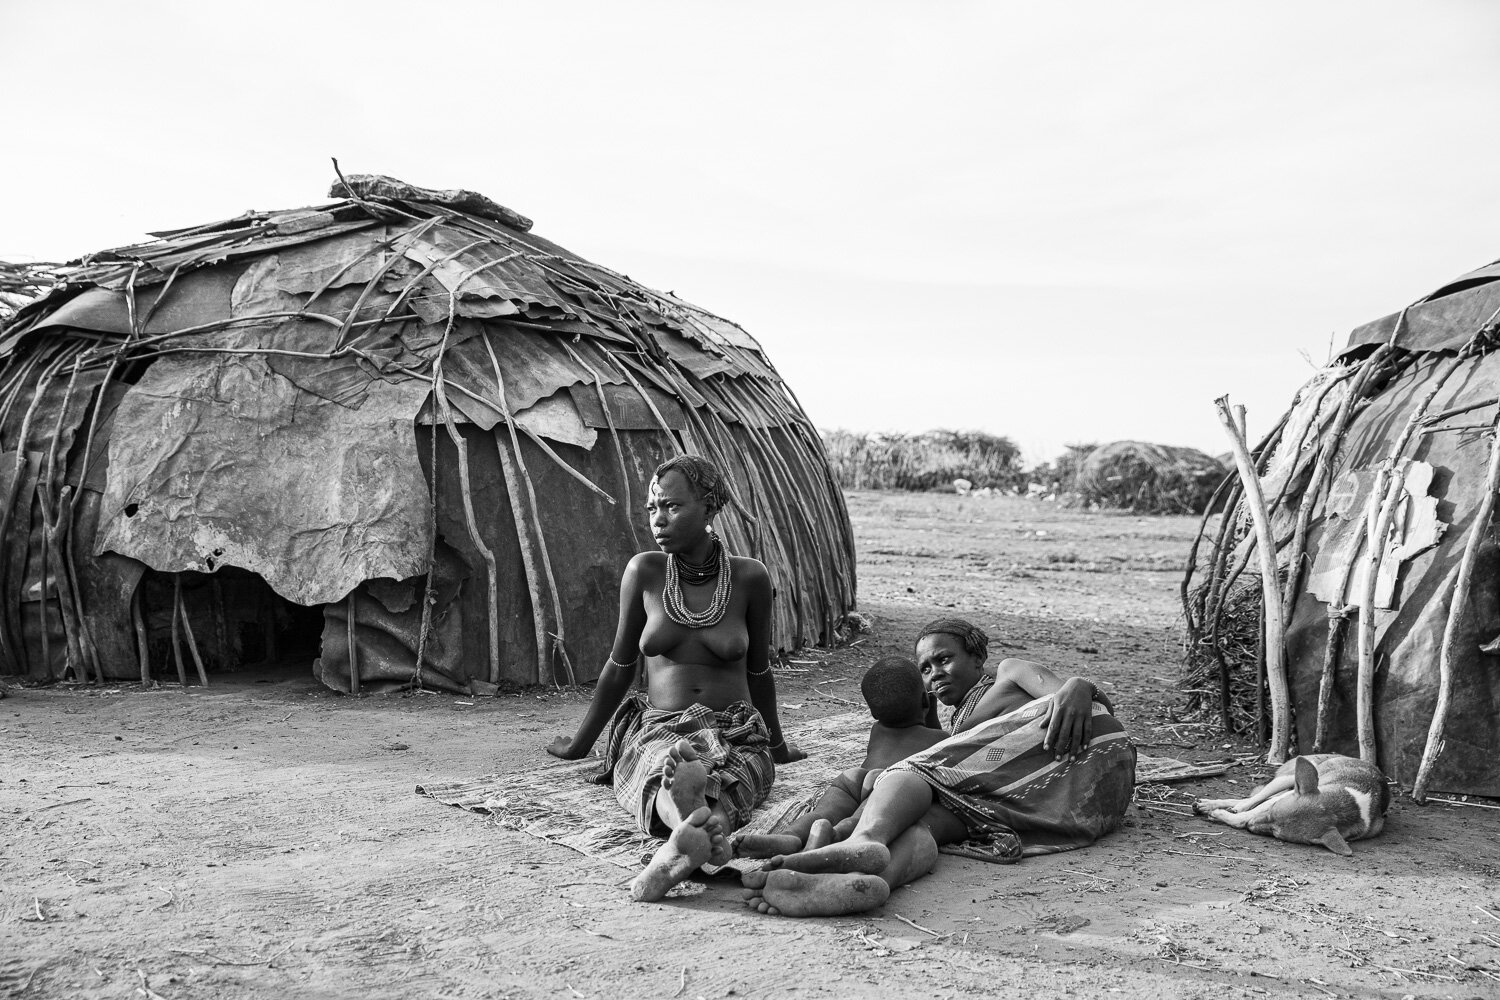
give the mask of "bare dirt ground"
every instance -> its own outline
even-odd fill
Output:
[[[804,651],[777,682],[788,723],[850,710],[863,664],[886,652],[906,651],[918,624],[941,613],[967,613],[992,632],[995,655],[1023,655],[1099,680],[1148,754],[1237,763],[1225,777],[1142,788],[1125,828],[1092,849],[1000,867],[943,856],[934,874],[895,893],[884,908],[857,917],[798,921],[749,912],[732,882],[655,904],[631,904],[624,888],[632,873],[413,794],[419,780],[517,770],[540,759],[542,744],[573,727],[588,692],[545,690],[480,701],[441,694],[349,698],[320,689],[307,670],[213,678],[211,688],[11,689],[0,714],[0,996],[84,998],[407,997],[1092,997],[1500,997],[1500,810],[1398,801],[1380,839],[1355,843],[1355,858],[1252,836],[1181,814],[1193,795],[1242,794],[1269,774],[1251,747],[1174,718],[1180,712],[1177,584],[1193,521],[1084,513],[1019,499],[858,493],[848,497],[859,541],[861,609],[875,625],[858,649]]]

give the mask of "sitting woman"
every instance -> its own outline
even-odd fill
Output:
[[[568,760],[585,756],[608,725],[604,752],[605,776],[613,781],[616,798],[645,832],[669,837],[630,889],[635,900],[657,900],[706,862],[723,864],[732,858],[726,835],[743,824],[770,790],[777,764],[805,757],[781,735],[769,657],[772,588],[767,569],[756,559],[730,556],[712,528],[712,520],[731,500],[724,475],[712,464],[696,456],[680,456],[660,465],[651,481],[646,509],[652,533],[661,550],[636,554],[626,567],[621,582],[619,619],[612,650],[574,737],[557,737],[547,752]],[[631,691],[644,659],[647,691]]]
[[[984,670],[989,637],[962,619],[939,619],[921,630],[915,654],[930,691],[952,710],[949,738],[886,769],[872,789],[847,840],[769,860],[765,870],[746,874],[747,904],[761,912],[794,916],[821,916],[860,912],[881,905],[894,888],[927,874],[936,863],[939,844],[963,844],[958,853],[999,863],[1087,846],[1119,826],[1133,794],[1136,753],[1108,700],[1090,682],[1076,676],[1065,681],[1039,663],[1013,658],[1004,660],[992,676]]]

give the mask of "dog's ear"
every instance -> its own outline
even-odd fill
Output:
[[[1345,840],[1336,828],[1331,828],[1317,841],[1334,853],[1348,857],[1354,853]]]
[[[1318,775],[1315,765],[1304,757],[1295,758],[1294,783],[1296,795],[1307,795],[1317,793],[1319,786]]]

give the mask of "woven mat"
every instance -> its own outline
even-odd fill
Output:
[[[638,869],[661,842],[639,831],[615,799],[611,788],[591,782],[602,766],[597,754],[576,761],[563,761],[549,756],[533,766],[507,774],[490,774],[464,781],[430,780],[417,785],[416,792],[451,806],[494,817],[498,824],[629,869]],[[747,832],[776,832],[806,812],[827,781],[842,770],[862,763],[870,722],[867,713],[849,712],[786,728],[787,737],[810,755],[806,760],[779,766],[771,792],[743,829]],[[1169,758],[1152,757],[1138,755],[1137,783],[1171,781],[1204,775],[1197,766]],[[738,859],[726,867],[737,873],[760,868],[758,860]]]

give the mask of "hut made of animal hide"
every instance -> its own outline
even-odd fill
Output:
[[[1500,474],[1497,331],[1500,303],[1499,263],[1464,276],[1401,311],[1354,330],[1343,352],[1302,387],[1277,428],[1253,452],[1276,546],[1285,654],[1296,752],[1341,752],[1371,760],[1422,799],[1429,790],[1500,796],[1500,553],[1493,514]],[[1236,657],[1223,637],[1245,631],[1227,620],[1237,613],[1264,617],[1264,600],[1246,600],[1245,566],[1256,567],[1240,490],[1227,500],[1233,513],[1202,534],[1183,586],[1191,648],[1218,662],[1218,677],[1206,686],[1228,696],[1232,673],[1257,671],[1255,643],[1240,640]],[[1267,679],[1250,686],[1257,701]]]
[[[755,340],[737,325],[587,261],[531,232],[529,220],[472,192],[427,190],[369,174],[336,183],[329,203],[154,234],[154,241],[92,255],[59,270],[59,285],[0,329],[0,666],[33,679],[166,679],[299,659],[338,691],[419,685],[486,693],[505,683],[572,682],[596,677],[614,636],[620,573],[633,553],[653,546],[642,508],[654,466],[680,452],[703,454],[726,470],[739,501],[717,520],[730,551],[765,561],[775,586],[772,640],[781,649],[828,640],[856,596],[852,535],[842,496],[829,474],[819,436]]]

